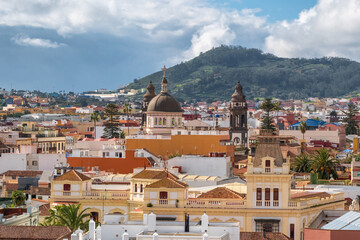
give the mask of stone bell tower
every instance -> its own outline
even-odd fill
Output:
[[[230,137],[234,144],[235,145],[241,145],[246,148],[247,148],[248,131],[247,126],[247,105],[245,96],[242,91],[242,87],[239,81],[235,87],[235,90],[232,96],[229,109],[230,111]]]

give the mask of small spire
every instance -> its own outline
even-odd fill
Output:
[[[166,71],[167,69],[165,65],[164,66],[161,70],[163,70],[163,78],[166,78]]]

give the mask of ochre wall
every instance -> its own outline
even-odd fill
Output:
[[[168,159],[169,156],[174,154],[189,155],[200,155],[209,156],[209,152],[222,152],[229,156],[233,157],[234,147],[230,146],[220,145],[220,140],[224,140],[229,138],[229,136],[211,135],[174,135],[169,139],[126,139],[126,149],[140,149],[145,148],[157,156],[161,155],[164,159]]]

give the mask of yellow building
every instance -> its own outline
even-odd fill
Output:
[[[67,202],[81,202],[83,207],[89,207],[91,212],[100,217],[104,213],[115,212],[128,213],[131,220],[141,220],[143,214],[149,214],[152,210],[158,217],[170,220],[183,221],[185,213],[190,215],[190,221],[199,221],[206,210],[210,222],[240,222],[240,232],[280,232],[296,240],[303,239],[304,226],[309,223],[310,219],[323,210],[344,210],[344,193],[334,193],[292,190],[291,186],[292,182],[289,159],[283,159],[280,148],[279,137],[263,132],[258,138],[258,145],[254,158],[249,158],[246,175],[247,185],[247,190],[239,192],[227,185],[208,187],[200,193],[198,188],[191,188],[185,183],[180,181],[178,177],[162,169],[145,169],[135,174],[131,178],[128,191],[106,191],[94,190],[89,178],[79,177],[72,177],[76,172],[66,174],[53,180],[51,198],[52,204],[61,204]],[[72,184],[80,186],[73,188]]]

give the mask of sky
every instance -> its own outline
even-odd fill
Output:
[[[103,88],[113,89],[160,70],[164,64],[169,67],[191,59],[210,49],[222,45],[239,45],[249,48],[257,48],[281,57],[344,57],[360,62],[360,0],[231,0],[227,1],[207,0],[85,0],[78,1],[68,0],[0,0],[0,88],[49,91],[58,91],[62,90],[79,92]]]

